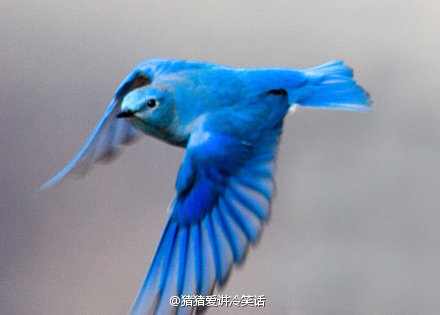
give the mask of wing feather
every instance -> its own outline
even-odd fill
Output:
[[[193,130],[176,182],[177,195],[171,205],[171,214],[149,271],[132,310],[132,314],[161,313],[190,313],[196,310],[196,305],[174,308],[169,303],[171,296],[194,295],[205,296],[211,294],[216,284],[221,285],[225,283],[234,264],[242,262],[250,245],[256,241],[261,233],[263,224],[269,216],[271,199],[274,191],[273,177],[274,169],[274,159],[282,124],[278,121],[269,121],[259,134],[252,135],[252,139],[238,139],[232,135],[201,128]],[[284,114],[288,109],[287,96],[270,99],[279,101],[272,106],[284,106]],[[159,286],[157,282],[157,273],[161,273]],[[283,119],[283,113],[280,109],[279,121]]]
[[[107,108],[104,114],[92,132],[85,144],[70,162],[58,173],[52,178],[39,188],[42,190],[48,189],[69,174],[73,173],[81,175],[85,175],[94,163],[101,162],[108,162],[116,156],[121,145],[125,145],[130,144],[138,137],[139,133],[134,126],[124,119],[117,119],[116,115],[119,113],[122,99],[129,91],[150,82],[145,77],[139,76],[133,71],[121,84],[117,91],[113,100]]]

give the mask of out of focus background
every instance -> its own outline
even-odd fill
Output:
[[[147,137],[125,151],[111,164],[97,167],[85,178],[78,180],[70,178],[44,194],[34,195],[35,190],[64,166],[80,148],[103,113],[120,81],[139,61],[154,57],[201,60],[237,66],[266,66],[309,67],[340,58],[354,68],[356,80],[371,93],[374,103],[374,113],[363,113],[302,109],[287,118],[278,157],[277,190],[271,217],[258,244],[251,249],[244,264],[234,269],[226,286],[216,293],[232,295],[266,295],[266,308],[211,309],[209,313],[326,314],[432,314],[440,312],[440,31],[438,1],[367,0],[363,1],[195,1],[178,3],[173,1],[0,1],[0,314],[123,314],[128,312],[144,277],[167,218],[166,208],[173,195],[175,177],[184,151]]]

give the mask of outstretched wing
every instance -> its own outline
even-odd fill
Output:
[[[254,134],[245,141],[227,133],[212,131],[223,128],[211,128],[205,124],[193,132],[188,143],[187,150],[179,172],[176,184],[177,193],[172,205],[172,210],[146,278],[133,307],[132,314],[147,314],[190,313],[194,311],[194,307],[173,307],[170,303],[171,296],[194,295],[208,296],[213,291],[215,284],[224,284],[232,266],[241,262],[245,255],[249,244],[256,241],[261,231],[263,222],[268,218],[274,187],[273,176],[275,155],[282,124],[282,118],[288,109],[287,94],[283,93],[267,94],[259,102],[271,102],[273,112],[281,112],[273,119],[268,119],[263,123],[265,128],[255,128]]]
[[[42,186],[39,188],[43,190],[52,186],[70,173],[85,174],[94,163],[101,161],[108,161],[116,155],[118,147],[123,144],[129,144],[136,138],[139,132],[125,119],[117,119],[116,116],[120,110],[120,106],[122,99],[129,91],[138,87],[149,83],[148,78],[140,76],[135,73],[131,73],[122,83],[115,95],[114,99],[107,108],[103,116],[89,137],[86,143],[73,159],[56,175]]]

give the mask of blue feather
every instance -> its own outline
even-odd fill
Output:
[[[182,252],[179,262],[179,266],[178,291],[178,296],[182,295],[183,288],[185,280],[185,277],[187,273],[188,252],[189,242],[189,227],[186,226],[181,229],[180,233],[182,234],[181,237],[180,248]]]
[[[211,217],[210,213],[209,215],[208,213],[204,220],[206,225],[206,230],[211,244],[213,257],[216,273],[216,279],[222,279],[222,271],[219,246],[217,239],[217,235],[215,233]]]
[[[371,102],[368,95],[353,79],[353,71],[341,61],[333,61],[314,68],[303,70],[309,79],[310,83],[307,88],[311,91],[296,101],[300,106],[305,106],[336,109],[362,111],[371,111]]]

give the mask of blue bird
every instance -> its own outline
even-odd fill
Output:
[[[256,241],[269,214],[274,188],[274,161],[285,115],[294,105],[344,110],[369,111],[371,107],[368,95],[352,78],[352,71],[340,61],[334,61],[312,68],[302,70],[286,68],[238,68],[203,62],[162,59],[150,59],[142,62],[123,80],[107,110],[84,146],[68,165],[41,188],[46,189],[70,173],[84,173],[93,163],[113,157],[120,145],[131,143],[142,132],[174,145],[187,148],[177,178],[175,196],[170,206],[171,212],[145,280],[132,309],[132,314],[192,313],[193,307],[174,307],[169,303],[172,296],[212,294],[215,284],[224,284],[233,265],[242,262],[249,244]]]

